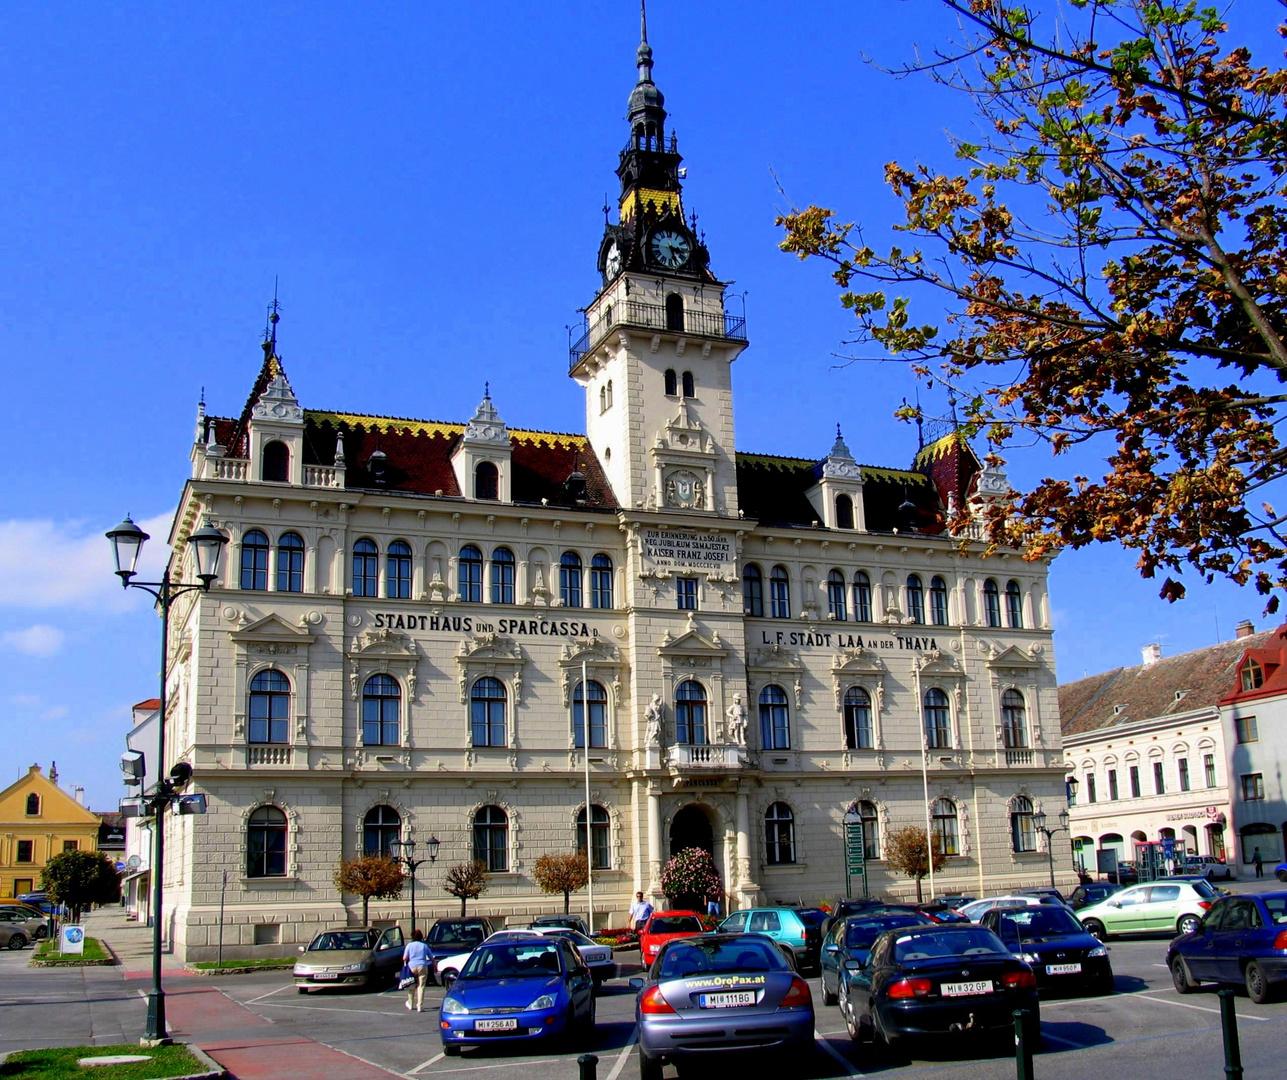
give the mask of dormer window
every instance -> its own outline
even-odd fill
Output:
[[[261,453],[261,480],[268,482],[289,482],[290,454],[289,449],[286,444],[278,440],[274,440],[264,444]]]
[[[485,461],[478,464],[475,471],[475,499],[480,500],[497,500],[499,496],[499,475],[496,464]]]
[[[843,494],[837,497],[835,502],[836,520],[836,528],[841,529],[854,529],[854,512],[853,501],[849,495]]]
[[[1243,691],[1249,691],[1261,688],[1264,682],[1264,669],[1255,659],[1248,659],[1241,670],[1241,686]]]

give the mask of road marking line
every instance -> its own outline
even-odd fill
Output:
[[[1165,1004],[1219,1015],[1220,1010],[1216,1008],[1150,996],[1153,993],[1159,992],[1142,992],[1131,995],[1125,995],[1156,1003]],[[1261,1022],[1269,1018],[1257,1016],[1249,1016],[1238,1012],[1237,1019]]]
[[[1094,1044],[1079,1042],[1051,1034],[1045,1030],[1043,1024],[1042,1036],[1043,1040],[1048,1040],[1068,1046],[1077,1049],[1087,1048],[1090,1046],[1100,1044]]]
[[[617,1080],[623,1069],[637,1040],[639,1032],[638,1023],[633,1028],[630,1038],[621,1052],[606,1080]]]
[[[292,1009],[310,1011],[326,1011],[357,1015],[358,1014],[366,1014],[393,1017],[399,1015],[394,1011],[334,1008],[330,1007],[311,1006],[266,1002],[266,1007]]]
[[[829,1041],[819,1035],[815,1026],[815,1041],[821,1048],[838,1062],[846,1071],[846,1075],[852,1077],[866,1075],[860,1071],[856,1071],[857,1067],[830,1045]]]
[[[290,988],[294,984],[288,984],[249,1000],[249,1001],[242,1003],[247,1006],[256,1003]]]
[[[417,1075],[425,1069],[446,1057],[445,1053],[441,1052],[434,1057],[411,1069],[407,1075]]]

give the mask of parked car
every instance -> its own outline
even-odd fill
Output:
[[[1040,1042],[1040,1007],[1035,977],[1029,965],[1016,957],[992,931],[973,925],[940,925],[888,930],[875,940],[866,965],[852,959],[844,965],[840,989],[840,1008],[851,1038],[858,1042],[870,1038],[893,1052],[907,1039],[928,1037],[989,1039],[1007,1045],[1014,1035],[1013,1011],[1024,1008],[1030,1015],[1027,1043],[1036,1050]]]
[[[575,930],[560,926],[540,926],[530,928],[534,932],[546,937],[553,937],[569,941],[574,945],[591,972],[596,988],[617,973],[612,946],[599,944],[586,935]]]
[[[762,935],[717,933],[667,942],[644,978],[632,979],[630,985],[639,991],[636,1001],[641,1080],[660,1080],[664,1063],[700,1061],[704,1072],[718,1070],[710,1057],[719,1050],[813,1052],[815,1017],[809,984],[794,972],[780,949]]]
[[[1130,861],[1118,862],[1116,871],[1108,872],[1105,876],[1107,881],[1124,886],[1137,884],[1139,880],[1136,864]]]
[[[933,902],[928,902],[923,904],[913,905],[913,909],[925,916],[929,921],[941,923],[967,923],[972,921],[958,909],[949,905]]]
[[[10,922],[0,919],[0,947],[5,947],[11,950],[19,950],[26,947],[32,939],[30,932],[21,924],[16,922]]]
[[[1167,961],[1177,993],[1191,993],[1203,981],[1245,986],[1248,996],[1257,1004],[1267,1002],[1287,981],[1287,892],[1222,897],[1207,912],[1196,931],[1175,939],[1168,948]]]
[[[299,993],[336,986],[368,986],[395,981],[401,969],[404,941],[401,928],[395,926],[382,931],[374,928],[357,929],[339,928],[321,932],[306,946],[300,946],[301,959],[295,963],[293,971],[294,983]]]
[[[935,902],[959,910],[967,904],[972,902],[978,898],[961,894],[948,894],[935,898]]]
[[[1287,883],[1287,862],[1283,862],[1276,866],[1273,872],[1275,877],[1281,882]]]
[[[465,1046],[501,1041],[551,1043],[575,1040],[587,1042],[594,1032],[596,1011],[593,977],[571,942],[534,935],[525,939],[488,942],[475,949],[441,1003],[439,1020],[444,1055],[457,1056]]]
[[[37,909],[32,908],[22,905],[0,905],[0,923],[20,926],[28,937],[33,940],[43,939],[48,933],[48,924],[47,917]]]
[[[584,919],[579,916],[571,915],[556,915],[537,916],[533,918],[528,927],[534,929],[544,927],[562,927],[574,930],[584,935],[589,936],[589,929]]]
[[[20,894],[15,899],[22,905],[34,908],[46,915],[63,913],[63,907],[52,902],[45,891],[36,891]]]
[[[1013,890],[1012,895],[1035,896],[1039,898],[1050,898],[1061,904],[1067,904],[1067,899],[1058,889],[1051,887],[1029,887]]]
[[[1185,874],[1198,874],[1204,876],[1209,880],[1221,879],[1230,881],[1234,879],[1233,869],[1224,860],[1209,856],[1188,856],[1183,863],[1183,870]]]
[[[497,930],[475,946],[466,946],[461,952],[438,958],[431,966],[431,978],[446,988],[453,984],[475,949],[483,944],[507,941],[537,940],[543,936],[540,931],[530,929]]]
[[[875,914],[865,913],[835,922],[823,942],[820,958],[822,1001],[824,1005],[835,1005],[838,1001],[841,970],[847,961],[854,960],[865,965],[872,944],[880,934],[887,930],[909,926],[930,925],[930,921],[913,912],[906,914]]]
[[[781,948],[791,951],[797,970],[814,970],[817,966],[821,945],[822,933],[820,925],[810,925],[797,909],[782,907],[750,909],[733,913],[720,924],[719,931],[729,933],[762,933],[773,939]]]
[[[432,978],[438,962],[445,957],[462,953],[467,953],[498,929],[488,917],[472,917],[446,918],[437,920],[425,936],[425,942],[430,952],[430,969]]]
[[[1097,994],[1112,993],[1114,982],[1107,948],[1086,930],[1071,911],[1061,905],[1044,905],[1037,907],[1005,910],[995,909],[982,917],[981,925],[997,934],[1013,953],[1031,966],[1039,988],[1060,991],[1074,989]]]
[[[1040,906],[1043,902],[1041,898],[1033,896],[1008,895],[981,899],[966,905],[960,909],[960,913],[964,915],[972,922],[978,923],[984,914],[997,908],[1006,909]]]
[[[845,897],[834,898],[827,906],[830,912],[820,927],[821,936],[826,936],[835,920],[849,917],[871,908],[883,906],[888,901],[877,897]]]
[[[1182,881],[1169,880],[1130,886],[1097,903],[1082,907],[1077,913],[1085,929],[1101,940],[1113,935],[1141,933],[1191,934],[1197,929],[1202,919],[1220,894],[1204,879]]]
[[[654,912],[640,933],[639,938],[642,961],[645,966],[651,965],[666,942],[676,938],[699,935],[705,931],[699,913],[685,910],[671,910],[662,912]]]
[[[1090,904],[1097,903],[1119,891],[1123,887],[1109,882],[1095,882],[1080,885],[1070,894],[1069,905],[1075,912]]]

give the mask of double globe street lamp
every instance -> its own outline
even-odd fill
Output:
[[[1061,810],[1058,816],[1059,826],[1046,827],[1047,815],[1042,811],[1038,811],[1032,815],[1032,822],[1034,829],[1045,836],[1048,856],[1051,889],[1055,887],[1055,876],[1053,862],[1053,850],[1051,846],[1051,838],[1054,833],[1068,831],[1070,817],[1067,808]]]
[[[162,924],[164,832],[162,812],[171,803],[181,813],[204,812],[204,796],[179,796],[176,789],[184,785],[192,775],[191,765],[176,763],[167,780],[161,778],[165,768],[165,729],[170,610],[175,600],[184,593],[195,591],[208,592],[218,575],[223,549],[230,540],[226,534],[209,526],[196,530],[187,537],[195,566],[196,583],[181,583],[173,578],[168,559],[158,582],[133,581],[143,545],[150,537],[128,517],[106,535],[112,546],[117,573],[124,589],[139,588],[156,598],[162,618],[160,688],[157,727],[155,774],[158,778],[155,789],[140,802],[154,813],[153,924],[152,987],[148,995],[144,1041],[155,1043],[167,1041],[164,993],[162,987]]]
[[[407,867],[411,884],[411,908],[410,912],[411,930],[413,935],[416,927],[416,869],[427,861],[432,865],[436,860],[440,844],[436,837],[431,836],[426,843],[428,859],[415,859],[416,841],[413,839],[395,840],[388,843],[394,859]]]

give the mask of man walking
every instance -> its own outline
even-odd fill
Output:
[[[415,1011],[421,1012],[425,987],[427,981],[430,959],[429,949],[423,940],[423,932],[418,928],[412,931],[412,940],[405,946],[403,958],[404,963],[410,970],[413,981],[408,987],[405,1007],[409,1012],[414,1007]]]
[[[1252,861],[1255,869],[1255,874],[1257,879],[1263,878],[1263,858],[1257,845],[1253,851]]]
[[[641,891],[636,893],[635,902],[630,906],[629,917],[632,925],[636,932],[641,932],[654,910],[653,905],[644,899],[644,895]]]

